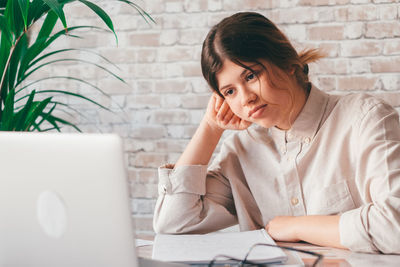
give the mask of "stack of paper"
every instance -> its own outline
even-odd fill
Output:
[[[153,252],[153,259],[174,262],[181,262],[193,264],[204,264],[210,262],[216,255],[224,255],[239,259],[243,259],[250,248],[255,244],[262,243],[276,245],[273,240],[264,229],[251,231],[241,232],[235,232],[213,233],[201,235],[157,235],[155,238]],[[252,250],[251,254],[249,255],[248,260],[259,263],[283,262],[287,260],[286,254],[279,248],[263,246],[259,246]],[[217,263],[228,263],[233,262],[222,258]]]

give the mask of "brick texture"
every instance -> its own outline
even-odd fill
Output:
[[[264,14],[277,24],[293,42],[296,48],[317,47],[326,52],[326,58],[310,65],[311,80],[323,90],[339,94],[353,92],[367,92],[379,96],[400,110],[400,0],[245,0],[163,0],[137,1],[155,20],[157,24],[147,24],[135,10],[124,4],[106,0],[97,1],[112,16],[118,37],[118,47],[112,34],[94,30],[78,32],[83,39],[67,37],[52,46],[58,49],[67,47],[83,48],[102,55],[115,63],[115,66],[87,51],[73,52],[78,58],[100,64],[122,77],[126,83],[119,82],[106,71],[87,64],[73,62],[44,69],[40,74],[35,73],[34,79],[56,75],[72,75],[83,79],[104,90],[106,96],[87,84],[65,80],[47,80],[42,83],[42,88],[65,88],[73,92],[82,92],[111,109],[113,113],[101,109],[94,105],[74,99],[62,98],[83,114],[71,118],[86,132],[115,132],[124,137],[132,199],[132,214],[136,221],[137,233],[152,234],[151,220],[157,194],[157,166],[176,160],[194,132],[204,112],[210,93],[208,86],[201,76],[200,53],[202,42],[210,27],[223,18],[238,11],[252,10]],[[93,25],[104,27],[103,22],[80,4],[73,4],[67,8],[68,24],[73,25]],[[65,127],[65,131],[74,131]]]

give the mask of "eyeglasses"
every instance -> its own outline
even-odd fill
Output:
[[[246,265],[247,266],[268,266],[268,264],[255,262],[248,260],[248,258],[251,253],[254,249],[254,248],[263,246],[274,247],[292,251],[304,253],[312,256],[316,257],[315,259],[310,266],[311,267],[316,267],[322,260],[324,255],[310,251],[308,251],[291,247],[290,247],[260,243],[257,243],[250,247],[250,248],[243,259],[240,259],[225,255],[217,255],[209,262],[208,267],[216,266],[215,265],[219,263],[217,262],[224,259],[227,260],[234,262],[236,264],[241,267]]]

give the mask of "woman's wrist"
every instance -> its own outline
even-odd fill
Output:
[[[292,227],[293,236],[298,240],[303,240],[304,242],[304,235],[302,232],[303,229],[304,231],[304,227],[308,227],[307,226],[305,222],[305,216],[295,216],[292,218],[293,222]]]
[[[217,124],[211,121],[210,120],[207,116],[204,116],[203,119],[200,124],[200,127],[204,127],[206,132],[208,132],[213,136],[220,138],[225,130],[217,125]]]

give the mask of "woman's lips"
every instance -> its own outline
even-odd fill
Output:
[[[263,111],[266,106],[267,108],[267,104],[262,104],[264,105],[260,105],[256,107],[249,111],[249,112],[248,116],[251,117],[255,118],[259,116]]]

